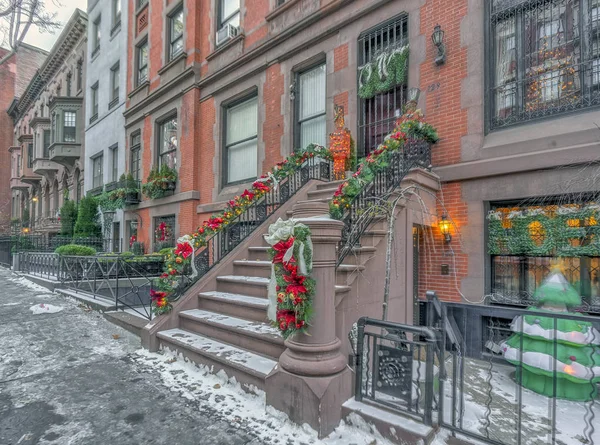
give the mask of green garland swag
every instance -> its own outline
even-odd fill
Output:
[[[315,291],[315,281],[303,272],[299,260],[302,255],[303,264],[307,265],[305,272],[309,275],[312,262],[312,246],[310,240],[311,230],[303,224],[295,224],[292,232],[287,230],[287,236],[283,236],[280,241],[273,245],[269,252],[273,266],[273,273],[276,285],[275,289],[277,302],[276,311],[276,320],[272,322],[279,330],[285,339],[299,332],[306,332],[313,314],[313,299]]]
[[[409,51],[409,47],[407,46],[394,50],[390,53],[381,54],[373,61],[363,66],[359,70],[359,86],[358,95],[363,99],[368,99],[373,97],[378,94],[388,91],[397,85],[406,84]]]
[[[194,250],[206,247],[209,239],[235,221],[246,209],[259,200],[277,184],[301,169],[302,165],[310,158],[319,157],[326,160],[332,160],[331,154],[327,148],[312,143],[305,150],[292,153],[288,158],[278,164],[269,172],[253,183],[252,187],[240,195],[235,197],[227,203],[225,210],[214,214],[199,227],[195,233],[183,237],[178,240],[177,247],[165,253],[165,265],[163,273],[155,283],[158,293],[152,304],[153,312],[158,315],[171,311],[173,296],[185,280],[181,278],[189,276],[192,271],[192,263],[194,256]]]

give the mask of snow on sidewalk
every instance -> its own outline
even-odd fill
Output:
[[[41,303],[43,304],[37,304],[29,308],[34,315],[47,314],[52,314],[56,313],[61,312],[64,308],[60,306],[50,305],[52,304],[47,304]]]
[[[261,440],[271,444],[274,438],[281,444],[346,445],[393,445],[358,416],[350,416],[351,424],[342,422],[334,432],[325,439],[319,440],[315,431],[306,424],[299,426],[290,421],[286,415],[265,404],[265,393],[254,388],[255,394],[245,392],[234,378],[229,379],[223,371],[211,375],[209,368],[184,361],[182,356],[176,357],[168,353],[151,353],[146,350],[139,350],[134,357],[138,364],[148,367],[159,374],[163,384],[186,399],[197,402],[199,411],[212,411],[229,422],[233,428],[252,430]]]

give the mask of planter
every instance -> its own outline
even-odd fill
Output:
[[[105,185],[105,192],[110,192],[115,190],[118,188],[119,184],[118,182],[112,182],[110,183]]]
[[[139,204],[140,200],[140,197],[139,192],[128,192],[125,196],[125,204],[128,205],[132,205]]]

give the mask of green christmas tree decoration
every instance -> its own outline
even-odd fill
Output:
[[[517,367],[516,379],[526,388],[546,396],[578,401],[587,401],[597,397],[597,385],[600,381],[600,333],[590,322],[570,319],[559,319],[534,315],[517,316],[510,326],[514,333],[502,346],[504,358]],[[553,270],[533,296],[540,304],[540,308],[530,308],[533,312],[566,313],[570,307],[581,305],[581,298],[559,270]],[[556,386],[553,384],[556,375]]]

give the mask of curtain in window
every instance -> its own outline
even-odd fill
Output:
[[[299,108],[300,134],[300,148],[305,148],[311,143],[316,143],[322,145],[327,145],[326,124],[326,66],[323,64],[299,76],[300,103]]]
[[[515,105],[516,93],[517,93],[516,84],[517,63],[516,52],[515,22],[514,17],[507,21],[499,22],[496,26],[496,77],[497,81],[496,98],[496,112],[499,117],[504,118],[511,114]]]
[[[228,182],[233,182],[253,178],[257,176],[257,132],[258,126],[257,103],[257,98],[252,99],[232,107],[227,110],[227,127],[226,131],[227,153]]]

